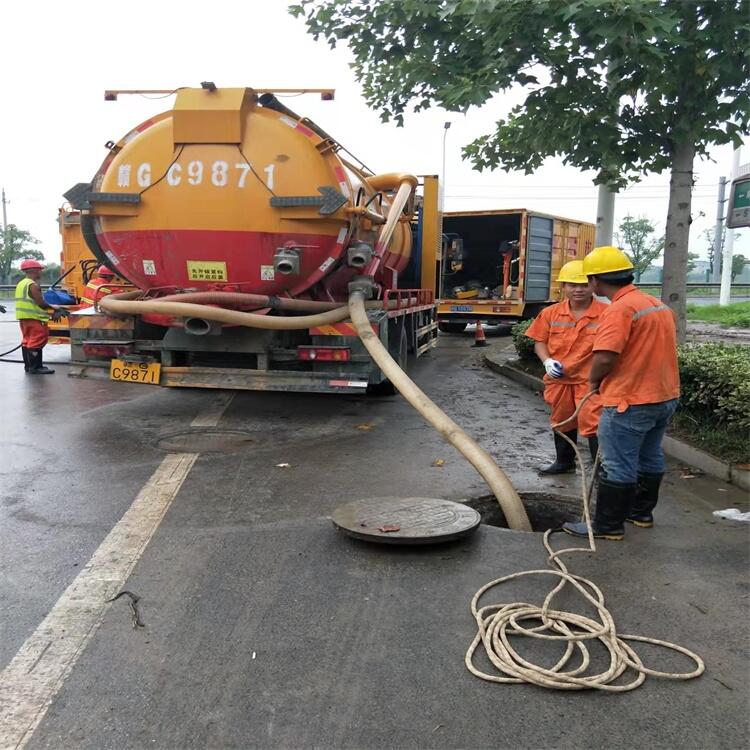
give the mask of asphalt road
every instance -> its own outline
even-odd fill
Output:
[[[577,556],[572,568],[601,585],[621,630],[674,640],[701,653],[709,666],[705,676],[687,683],[650,679],[637,691],[620,695],[548,692],[528,686],[489,684],[469,675],[462,660],[475,631],[468,604],[478,586],[500,575],[545,566],[540,536],[483,526],[473,539],[431,549],[406,550],[372,547],[337,535],[327,518],[336,506],[351,499],[396,495],[466,499],[487,493],[479,476],[400,398],[239,393],[219,404],[217,392],[167,389],[64,377],[27,377],[18,365],[0,363],[4,447],[0,481],[0,667],[5,677],[34,638],[50,641],[19,679],[6,683],[0,706],[28,704],[42,720],[26,740],[29,748],[194,748],[256,747],[405,748],[744,747],[748,741],[748,541],[746,527],[712,518],[712,509],[747,506],[747,496],[729,485],[671,471],[655,530],[629,530],[626,542],[603,544],[597,555]],[[575,495],[576,478],[538,479],[532,469],[551,455],[546,412],[539,398],[483,368],[467,336],[441,336],[441,346],[415,368],[416,381],[495,455],[519,489]],[[104,606],[91,579],[123,562],[115,545],[104,562],[99,551],[136,505],[161,502],[168,483],[151,481],[169,456],[198,453],[146,545],[133,555],[134,569],[116,586],[135,593],[145,628],[134,629],[126,598]],[[75,637],[49,615],[61,609],[93,624],[65,669],[60,668],[58,644]],[[657,668],[688,669],[688,661],[645,647],[642,655]],[[39,673],[62,669],[47,700],[36,699],[30,687]],[[507,598],[542,601],[545,586],[515,584]],[[196,416],[209,414],[217,428],[193,426]],[[126,547],[133,526],[115,542]],[[492,346],[504,346],[508,339],[491,337]]]

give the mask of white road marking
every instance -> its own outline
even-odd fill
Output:
[[[89,561],[0,675],[0,748],[6,750],[23,748],[30,739],[73,667],[99,626],[109,606],[106,600],[117,594],[137,563],[198,457],[198,453],[175,453],[167,455],[139,493],[132,504],[94,553]],[[232,399],[233,393],[220,393],[206,409],[191,422],[191,427],[215,427]]]

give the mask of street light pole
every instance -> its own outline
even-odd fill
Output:
[[[446,148],[447,132],[451,125],[451,121],[446,121],[444,124],[444,129],[442,149],[442,167],[440,185],[440,213],[444,213],[444,204],[446,184]]]
[[[727,228],[724,244],[723,263],[721,278],[720,295],[719,306],[726,306],[730,304],[731,288],[731,280],[734,233],[733,229]],[[739,175],[740,155],[740,148],[736,148],[733,153],[732,169],[730,179],[734,179]]]

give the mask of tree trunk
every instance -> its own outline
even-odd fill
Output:
[[[688,250],[693,179],[692,170],[695,153],[694,142],[685,140],[676,144],[672,165],[668,214],[666,223],[663,274],[662,299],[676,314],[678,342],[682,343],[685,339],[686,329],[686,309]]]

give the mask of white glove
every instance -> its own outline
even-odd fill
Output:
[[[564,372],[564,368],[562,363],[549,357],[548,359],[544,360],[543,365],[547,373],[551,378],[558,379],[562,377]]]

